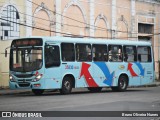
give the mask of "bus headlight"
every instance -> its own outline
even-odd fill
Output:
[[[9,80],[12,82],[16,82],[16,81],[12,75],[9,75]]]
[[[43,74],[38,74],[32,81],[32,82],[36,82],[40,80],[42,78]]]

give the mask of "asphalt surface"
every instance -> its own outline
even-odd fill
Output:
[[[132,88],[128,88],[128,91],[124,92],[113,92],[108,88],[103,89],[103,91],[99,93],[91,93],[86,89],[77,89],[73,90],[72,94],[68,95],[62,95],[58,92],[47,91],[41,96],[36,96],[29,91],[17,92],[13,94],[4,94],[0,95],[0,111],[54,111],[107,111],[160,111],[160,86],[157,86],[153,87],[148,87]],[[86,117],[88,118],[80,117],[76,118],[72,117],[65,117],[61,116],[63,117],[46,118],[45,119],[60,120],[72,120],[76,119],[81,120],[81,119],[88,120],[100,120],[98,119],[107,120],[116,120],[114,119],[123,120],[160,120],[160,117],[126,117],[112,117],[108,118],[104,117]],[[21,119],[23,118],[11,118],[13,119]],[[39,119],[44,119],[44,118],[37,118]],[[24,118],[27,119],[29,118]]]

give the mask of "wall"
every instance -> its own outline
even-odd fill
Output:
[[[9,37],[9,39],[1,40],[0,41],[0,88],[3,87],[1,88],[6,87],[8,87],[9,75],[9,54],[8,56],[6,59],[4,54],[5,48],[6,48],[10,46],[11,42],[15,37],[10,36],[12,37]],[[20,18],[20,21],[19,22],[23,24],[27,24],[25,23],[26,21],[25,11],[26,9],[25,0],[20,0],[22,1],[16,0],[11,0],[13,1],[7,0],[1,0],[0,5],[0,19],[3,14],[2,12],[5,8],[6,10],[6,6],[11,5],[15,7],[19,14],[18,14]],[[26,36],[26,27],[22,25],[19,25],[19,37],[17,38]],[[2,34],[2,26],[1,26],[0,27],[0,31]],[[1,21],[3,20],[0,20],[0,26],[1,24]],[[9,49],[7,49],[8,53],[9,53]]]

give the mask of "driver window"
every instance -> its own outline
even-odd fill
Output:
[[[45,50],[45,64],[46,68],[60,66],[60,55],[59,46],[51,45],[46,45]]]

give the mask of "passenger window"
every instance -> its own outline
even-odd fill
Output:
[[[149,47],[143,46],[139,46],[138,49],[138,61],[143,62],[151,62],[152,61],[151,52],[151,48]]]
[[[107,45],[100,45],[94,44],[92,49],[93,53],[93,60],[96,61],[107,61],[108,60],[107,49]]]
[[[91,45],[89,44],[76,44],[76,57],[77,61],[92,61],[91,47]]]
[[[115,62],[119,62],[123,60],[122,56],[123,58],[122,51],[122,46],[118,45],[109,45],[108,50],[109,54],[108,57],[109,61]]]
[[[60,55],[59,46],[51,45],[46,45],[45,48],[45,64],[46,68],[57,66],[60,66]]]
[[[72,43],[63,43],[62,42],[61,47],[62,61],[75,61],[75,55],[74,44]]]
[[[127,62],[132,62],[137,61],[137,55],[136,50],[136,46],[125,46],[123,47],[124,53],[124,61]]]

